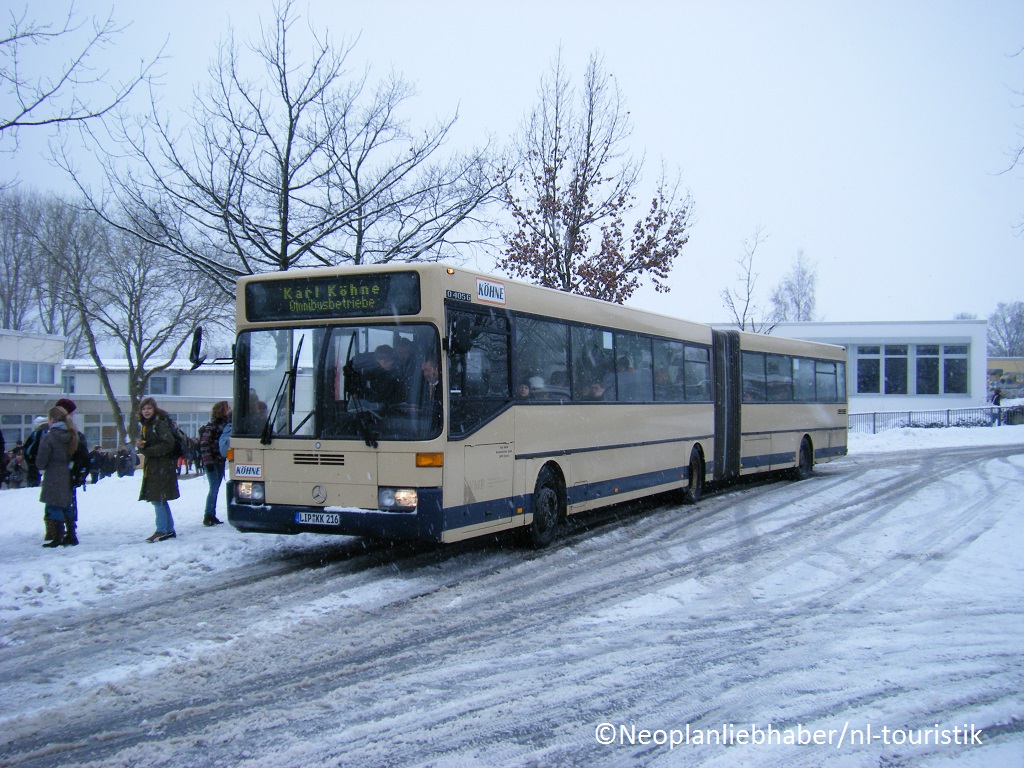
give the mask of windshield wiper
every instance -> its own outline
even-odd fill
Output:
[[[301,336],[297,345],[292,366],[284,373],[272,406],[265,421],[260,439],[261,445],[270,445],[272,441],[272,434],[271,425],[277,414],[278,409],[282,402],[282,397],[286,389],[286,385],[290,385],[289,403],[294,403],[293,396],[298,368],[298,361],[305,336]]]

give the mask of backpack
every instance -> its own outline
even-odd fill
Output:
[[[219,442],[223,428],[220,423],[209,422],[200,428],[199,437],[199,444],[201,456],[205,464],[207,457],[215,463],[220,463],[224,461],[220,451]]]
[[[84,436],[80,435],[76,449],[69,462],[70,480],[72,489],[80,486],[84,486],[90,470],[89,465],[89,460],[90,454],[85,441]]]
[[[179,458],[187,455],[190,447],[190,442],[187,436],[174,420],[167,419],[167,423],[169,424],[175,443],[169,455],[174,458]]]
[[[47,429],[37,428],[32,431],[26,440],[23,446],[23,454],[27,463],[34,465],[37,456],[42,435],[46,433]]]

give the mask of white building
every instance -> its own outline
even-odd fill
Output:
[[[110,403],[102,386],[98,369],[91,359],[63,359],[64,337],[0,330],[0,424],[8,451],[30,433],[34,417],[44,416],[59,397],[69,397],[77,406],[73,419],[84,433],[89,446],[98,445],[109,451],[117,448],[117,432]],[[220,400],[232,400],[232,366],[207,364],[193,372],[186,361],[150,378],[146,393],[156,399],[160,407],[169,413],[190,436],[195,437],[200,426],[208,421],[213,404]],[[125,412],[129,410],[127,365],[125,361],[104,360],[120,408]]]
[[[845,346],[848,352],[847,378],[850,413],[947,410],[980,407],[987,403],[987,320],[953,320],[948,321],[884,322],[822,322],[782,323],[775,327],[773,335],[825,342]]]
[[[160,408],[168,412],[189,437],[196,437],[201,426],[208,421],[213,404],[221,400],[232,400],[232,366],[207,365],[191,372],[189,362],[174,363],[170,368],[150,378],[145,394],[154,397]],[[68,359],[63,362],[63,394],[76,402],[75,422],[84,432],[90,445],[100,445],[105,449],[116,448],[117,432],[110,405],[102,385],[98,370],[92,360]],[[128,399],[128,373],[126,361],[103,360],[112,388],[117,394],[120,407],[126,413],[130,407]]]
[[[43,414],[62,395],[60,373],[64,349],[64,337],[0,329],[0,424],[8,449],[31,431],[33,418]]]

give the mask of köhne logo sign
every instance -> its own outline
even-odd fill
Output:
[[[505,292],[504,285],[501,283],[481,278],[477,278],[477,299],[482,302],[503,305],[505,304]]]

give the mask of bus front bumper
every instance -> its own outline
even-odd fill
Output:
[[[228,503],[228,522],[239,531],[283,534],[314,533],[365,537],[369,538],[441,542],[443,530],[442,498],[441,489],[419,489],[419,504],[415,510],[404,512],[387,512],[378,510],[281,504],[264,504],[256,505],[239,503],[233,499]]]

